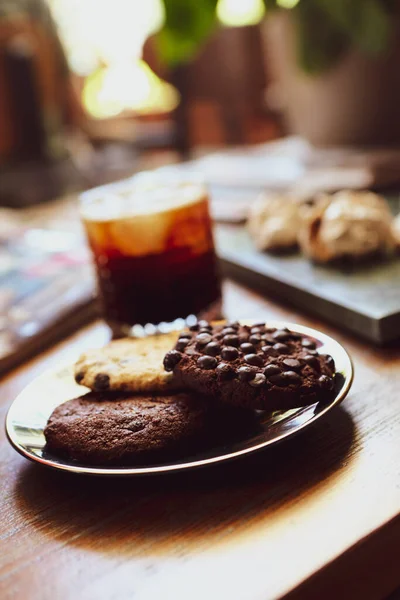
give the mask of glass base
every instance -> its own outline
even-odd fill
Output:
[[[163,321],[159,323],[148,323],[144,325],[140,324],[131,325],[107,320],[106,321],[112,331],[112,339],[118,339],[124,337],[130,337],[137,338],[166,333],[173,331],[180,331],[185,328],[196,324],[198,320],[214,321],[223,319],[222,308],[222,300],[218,299],[209,307],[203,311],[197,316],[192,314],[184,318],[178,318],[170,322]]]

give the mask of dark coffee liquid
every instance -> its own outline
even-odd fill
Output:
[[[213,248],[201,254],[193,253],[190,247],[170,248],[162,253],[133,257],[115,252],[101,255],[101,260],[96,259],[98,271],[98,283],[104,311],[109,324],[142,325],[149,323],[171,322],[178,318],[184,318],[191,314],[198,315],[220,299],[221,291],[215,254]]]
[[[136,205],[134,197],[126,201],[125,213],[117,203],[116,215],[104,199],[104,205],[87,205],[83,218],[97,267],[98,284],[103,306],[104,316],[116,335],[126,335],[131,327],[138,325],[168,323],[194,315],[210,319],[219,317],[216,312],[221,295],[207,196],[202,188],[183,187],[160,189],[160,193],[166,197],[165,205],[154,192],[137,192]],[[148,212],[143,212],[143,206],[148,202]],[[108,211],[113,218],[107,219]]]

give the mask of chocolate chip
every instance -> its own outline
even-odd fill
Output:
[[[197,361],[197,365],[201,368],[207,370],[215,369],[218,363],[217,359],[215,357],[204,355],[206,356],[200,356]]]
[[[245,333],[240,333],[238,337],[239,337],[239,342],[241,343],[245,343],[249,341],[249,335]]]
[[[287,385],[285,378],[282,377],[283,373],[280,373],[269,377],[269,380],[274,384],[283,387]]]
[[[240,327],[240,323],[237,321],[232,321],[234,322],[230,322],[227,324],[227,328],[228,327],[232,328],[236,330]]]
[[[221,332],[224,335],[233,334],[237,335],[235,334],[237,333],[235,329],[231,327],[224,327]]]
[[[254,378],[256,375],[256,371],[249,367],[243,366],[238,369],[237,374],[239,380],[243,382],[247,382]]]
[[[175,346],[176,350],[183,351],[184,351],[190,340],[186,338],[180,338],[176,344]]]
[[[191,340],[192,338],[192,334],[188,333],[183,333],[179,335],[179,339],[186,339]]]
[[[266,333],[272,333],[276,331],[277,329],[274,327],[270,328],[272,327],[266,327],[265,329]]]
[[[256,349],[254,345],[250,343],[244,343],[240,345],[240,349],[243,353],[248,354],[252,353],[256,353]]]
[[[281,354],[289,354],[290,352],[290,351],[289,347],[285,344],[280,343],[276,343],[272,348]]]
[[[253,353],[245,355],[244,360],[249,364],[255,366],[263,366],[264,362],[261,356],[260,356],[256,354]]]
[[[107,390],[109,389],[110,379],[109,375],[101,373],[100,373],[98,374],[97,374],[94,380],[94,389],[97,391],[102,391]]]
[[[310,339],[306,338],[302,340],[302,345],[304,348],[311,349],[315,349],[316,347],[316,342]]]
[[[295,340],[299,340],[302,339],[302,335],[296,332],[291,331],[290,333],[291,339]]]
[[[304,362],[314,369],[315,370],[319,371],[320,369],[320,364],[317,357],[315,355],[307,354],[307,355],[303,357]]]
[[[261,336],[258,334],[252,334],[249,338],[249,342],[253,344],[258,345],[261,341]]]
[[[208,323],[209,322],[205,320],[201,320],[197,322],[200,329],[204,328],[207,329],[212,330],[212,326]]]
[[[302,364],[301,363],[299,360],[292,358],[287,358],[282,361],[282,364],[290,370],[296,370],[301,369]]]
[[[335,369],[335,363],[333,358],[329,355],[325,354],[326,355],[322,355],[323,359],[324,359],[327,366],[333,373]]]
[[[259,334],[263,333],[263,331],[260,327],[256,326],[255,326],[251,328],[251,334]]]
[[[220,353],[221,349],[220,343],[216,342],[209,342],[204,349],[204,353],[211,356],[216,356]]]
[[[212,341],[212,336],[208,333],[201,333],[196,336],[196,346],[199,347],[204,346],[210,342]]]
[[[163,361],[164,369],[169,372],[173,370],[175,366],[179,363],[182,358],[182,354],[178,351],[176,350],[172,350],[166,353]]]
[[[276,340],[280,342],[283,342],[289,340],[291,336],[289,331],[287,331],[282,329],[275,331],[272,335],[275,341]]]
[[[309,349],[307,349],[307,351],[309,355],[313,355],[317,356],[319,354],[317,350]]]
[[[266,345],[273,345],[275,342],[271,336],[269,335],[265,335],[261,336],[261,342]]]
[[[262,346],[261,350],[265,356],[275,357],[279,354],[277,350],[273,347],[269,346]]]
[[[265,327],[265,323],[263,322],[258,322],[260,323],[256,323],[251,327],[254,328],[259,328],[264,329]]]
[[[300,375],[293,371],[287,371],[282,373],[282,376],[291,384],[293,384],[298,385],[302,383],[302,379]]]
[[[85,373],[84,372],[80,372],[75,375],[75,380],[78,384],[84,379],[85,375]]]
[[[281,373],[281,370],[279,366],[278,365],[270,364],[271,365],[267,365],[264,370],[264,373],[268,378],[278,374]]]
[[[221,380],[228,380],[233,378],[235,374],[234,370],[231,366],[226,363],[221,363],[216,367],[216,371],[218,376]]]
[[[238,358],[239,356],[238,350],[234,347],[226,346],[222,348],[221,355],[224,360],[232,361]]]
[[[223,339],[223,343],[228,346],[233,346],[238,347],[240,343],[239,337],[237,335],[227,334],[229,335],[225,335]]]
[[[265,384],[266,380],[266,376],[261,373],[257,373],[254,378],[249,382],[251,386],[255,387],[259,387]]]
[[[318,380],[319,383],[322,389],[329,391],[333,390],[334,383],[333,379],[330,377],[326,375],[321,375]]]
[[[199,325],[197,324],[195,324],[189,327],[190,332],[191,331],[194,332],[199,330]]]
[[[298,374],[293,371],[288,371],[272,376],[269,378],[271,382],[281,387],[285,387],[292,384],[298,385],[302,383],[302,378]]]
[[[205,328],[201,328],[200,330],[199,328],[199,334],[204,334],[204,333],[208,335],[212,334],[211,333],[209,329]]]

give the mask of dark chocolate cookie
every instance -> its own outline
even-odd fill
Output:
[[[332,357],[318,353],[316,341],[306,336],[284,329],[278,330],[263,323],[251,326],[243,326],[236,323],[213,326],[207,323],[182,334],[174,349],[168,352],[164,359],[164,369],[173,372],[177,379],[186,387],[219,399],[227,403],[247,408],[270,410],[281,410],[308,405],[325,398],[332,392],[334,385],[335,364]]]
[[[193,394],[181,393],[174,396],[128,396],[118,395],[110,398],[110,394],[90,393],[84,396],[65,402],[55,409],[49,419],[44,431],[48,451],[71,458],[90,465],[109,464],[135,464],[149,459],[166,458],[180,452],[186,452],[205,425],[208,408],[203,399]]]

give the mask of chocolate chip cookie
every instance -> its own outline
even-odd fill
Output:
[[[54,410],[45,428],[46,450],[90,465],[113,464],[134,464],[149,460],[163,459],[189,450],[205,426],[208,409],[207,404],[202,398],[194,394],[181,393],[174,396],[124,396],[120,394],[111,399],[109,394],[90,393],[84,396],[63,403]]]
[[[241,325],[237,322],[213,326],[204,321],[189,330],[181,333],[175,348],[167,353],[164,359],[164,368],[169,372],[173,372],[177,379],[186,387],[234,405],[252,409],[283,410],[312,404],[330,395],[334,386],[335,365],[332,357],[318,352],[316,341],[286,328],[282,329],[270,328],[265,322],[251,326]]]
[[[103,348],[86,351],[75,364],[75,381],[95,391],[118,391],[143,393],[148,392],[166,393],[179,389],[177,383],[172,373],[165,372],[162,363],[164,355],[176,340],[178,336],[177,332],[139,339],[127,338],[113,341]]]

